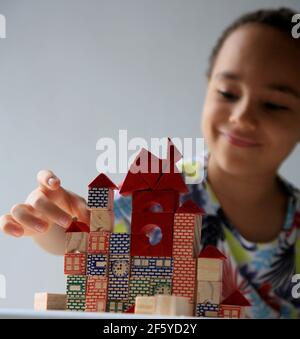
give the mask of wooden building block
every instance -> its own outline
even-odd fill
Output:
[[[135,314],[155,314],[156,308],[156,298],[153,296],[136,296],[135,301]]]
[[[149,277],[154,278],[165,279],[172,278],[173,270],[173,259],[170,257],[160,257],[136,256],[131,258],[131,277]]]
[[[66,294],[60,294],[48,293],[44,292],[46,293],[35,293],[34,300],[34,310],[38,311],[55,310],[66,310],[66,306],[67,296]]]
[[[222,282],[210,281],[198,281],[197,284],[197,297],[196,302],[201,304],[206,303],[216,304],[220,304],[222,295]]]
[[[108,268],[108,255],[106,254],[88,254],[87,259],[87,275],[90,276],[107,276]]]
[[[200,281],[222,281],[222,279],[223,261],[219,259],[209,258],[198,258],[197,276],[197,280]]]
[[[85,275],[81,276],[73,276],[69,275],[71,276],[67,276],[67,281],[66,285],[67,297],[69,299],[85,299],[86,293],[86,281],[87,277]]]
[[[192,316],[193,314],[193,305],[190,301],[189,298],[184,297],[180,297],[172,295],[158,295],[154,298],[156,298],[156,302],[155,313],[159,315],[182,316]]]
[[[197,303],[196,306],[196,317],[219,317],[219,304],[203,303]]]
[[[129,255],[130,251],[130,234],[126,233],[112,233],[110,234],[109,245],[109,252],[110,256],[121,255]]]
[[[192,303],[194,301],[196,293],[196,259],[186,258],[180,258],[182,259],[174,258],[174,270],[172,286],[172,294],[177,296],[188,297]]]
[[[88,207],[92,209],[97,209],[95,208],[112,210],[113,209],[114,199],[114,193],[113,189],[108,188],[104,187],[90,187],[88,191]]]
[[[151,282],[150,278],[144,277],[138,277],[136,278],[130,278],[129,283],[129,303],[130,305],[134,305],[137,296],[149,296],[153,295],[151,292],[151,286],[150,282]]]
[[[222,305],[221,303],[220,308],[220,310],[218,316],[222,318],[227,318],[236,319],[245,318],[245,307],[240,306],[228,305]]]
[[[108,254],[109,250],[109,242],[110,232],[106,231],[100,231],[98,232],[92,232],[89,234],[88,247],[88,253],[91,254]]]
[[[84,232],[68,232],[70,233],[66,233],[65,252],[66,253],[85,253],[87,252],[88,244],[88,233]]]
[[[75,311],[84,312],[85,310],[85,299],[77,298],[79,299],[73,298],[75,299],[69,299],[68,297],[67,302],[67,310],[71,311]]]
[[[151,278],[150,285],[151,296],[152,295],[171,295],[172,293],[172,279],[170,278]]]
[[[89,295],[89,294],[96,295],[100,297],[106,297],[108,288],[108,277],[96,276],[89,276],[88,275],[87,280],[86,294]]]
[[[87,261],[85,253],[66,253],[64,256],[64,274],[67,275],[85,275],[86,273],[86,261]]]
[[[106,310],[106,304],[107,300],[106,297],[99,297],[91,295],[86,296],[85,312],[105,312]]]
[[[201,233],[202,217],[200,214],[186,213],[175,213],[174,221],[173,238],[173,257],[178,259],[187,258],[197,258],[199,253],[201,241]]]
[[[111,210],[101,209],[91,209],[90,214],[90,231],[93,232],[106,231],[111,232],[113,231],[114,223],[114,215],[112,211]]]

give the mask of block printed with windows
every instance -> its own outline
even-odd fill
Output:
[[[86,273],[86,254],[82,253],[66,253],[64,257],[64,274],[67,275],[85,275]]]
[[[109,250],[109,244],[110,232],[106,231],[101,231],[99,232],[90,232],[89,236],[88,245],[88,253],[91,254],[108,254]]]
[[[132,257],[131,262],[131,277],[143,277],[161,278],[172,277],[173,269],[173,259],[170,257],[157,257],[135,256],[137,257]]]

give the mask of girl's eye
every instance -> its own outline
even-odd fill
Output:
[[[221,96],[223,98],[229,101],[234,101],[234,100],[238,99],[238,96],[232,93],[233,92],[218,90],[218,92]]]
[[[267,102],[263,104],[265,108],[265,109],[273,111],[279,111],[288,110],[290,109],[286,106],[281,105],[269,102]]]

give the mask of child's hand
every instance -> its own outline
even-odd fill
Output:
[[[46,232],[54,223],[59,225],[64,228],[68,227],[72,221],[72,217],[76,217],[81,221],[89,224],[89,213],[85,199],[75,194],[64,189],[60,184],[60,179],[55,176],[54,173],[48,170],[42,170],[37,174],[38,187],[29,194],[24,204],[15,204],[11,209],[10,214],[3,215],[0,219],[0,228],[6,233],[18,237],[25,235],[32,236]]]

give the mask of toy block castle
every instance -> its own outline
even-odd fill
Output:
[[[66,306],[67,310],[94,312],[126,312],[215,317],[243,317],[244,308],[250,305],[245,297],[238,290],[222,302],[222,273],[223,261],[227,259],[216,247],[208,246],[200,252],[202,219],[204,211],[192,201],[187,201],[180,206],[180,194],[189,191],[181,175],[175,165],[182,156],[169,138],[167,159],[161,159],[146,150],[142,149],[131,166],[120,189],[120,194],[132,197],[131,233],[115,233],[113,208],[114,200],[114,190],[119,188],[103,173],[97,176],[88,186],[88,207],[90,211],[90,224],[86,225],[75,219],[66,232],[66,244],[64,270],[67,277]]]

